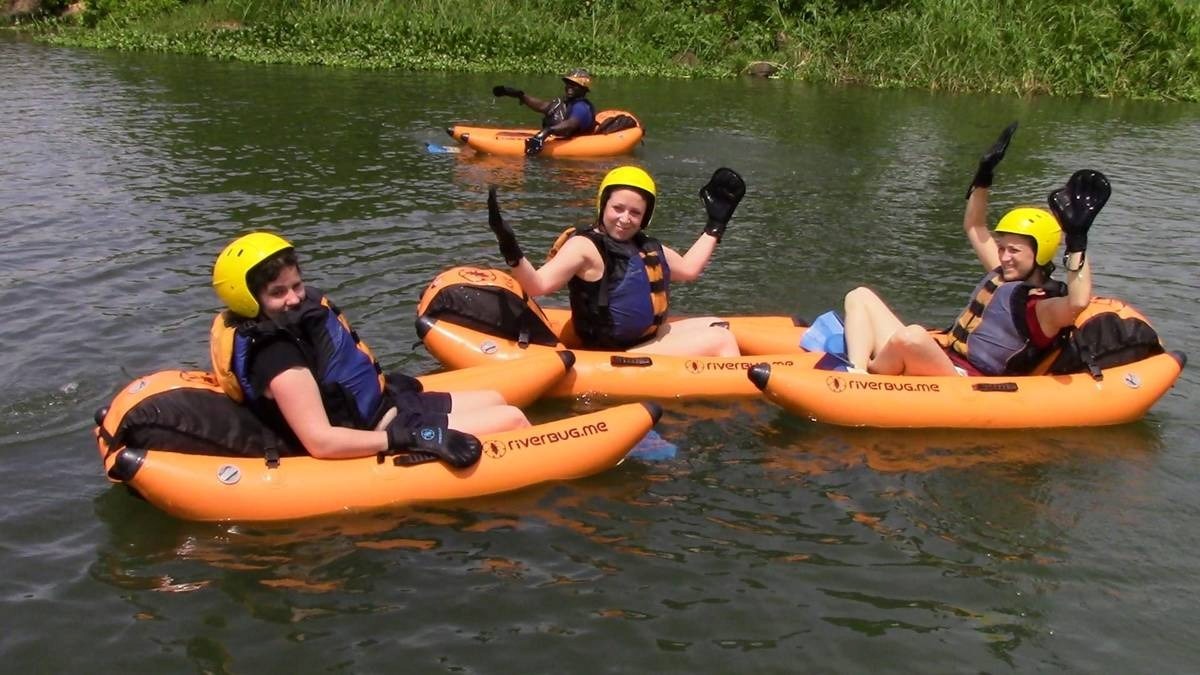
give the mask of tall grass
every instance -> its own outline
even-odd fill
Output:
[[[81,45],[205,54],[220,58],[375,68],[552,72],[583,64],[602,75],[726,76],[742,72],[751,61],[769,61],[780,67],[780,76],[824,82],[950,90],[1200,100],[1200,5],[1190,0],[589,0],[578,2],[548,0],[93,0],[81,27],[57,27],[47,39]]]

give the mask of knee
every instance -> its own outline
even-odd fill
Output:
[[[478,402],[480,407],[484,407],[507,406],[507,402],[503,395],[498,390],[480,390]]]
[[[931,340],[927,329],[919,325],[912,324],[902,327],[895,332],[889,342],[908,351],[927,345]]]
[[[509,428],[514,429],[530,427],[531,423],[522,410],[514,406],[506,405],[501,407],[505,425]]]
[[[733,333],[725,327],[715,326],[710,328],[712,345],[717,356],[728,357],[733,357],[740,356],[740,349]]]
[[[844,304],[847,308],[853,305],[861,305],[878,300],[878,296],[870,289],[864,286],[860,286],[851,290],[845,295]]]

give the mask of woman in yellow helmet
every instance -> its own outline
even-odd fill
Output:
[[[683,255],[644,233],[655,211],[656,188],[650,176],[639,167],[625,166],[610,171],[600,185],[597,196],[595,220],[590,227],[572,228],[563,234],[546,264],[537,269],[524,257],[511,227],[502,219],[494,187],[488,192],[489,223],[498,240],[500,251],[512,269],[512,275],[531,296],[542,296],[566,287],[570,290],[573,329],[585,347],[649,353],[695,356],[739,356],[735,337],[714,316],[666,322],[671,281],[693,281],[701,276],[746,189],[739,174],[727,168],[718,169],[700,192],[708,217],[703,233]]]
[[[369,348],[360,341],[341,312],[320,291],[303,283],[298,258],[291,244],[275,234],[256,232],[233,240],[218,257],[213,270],[213,288],[228,309],[214,319],[211,347],[214,370],[228,395],[251,406],[263,422],[319,458],[349,458],[394,450],[414,462],[438,459],[459,468],[478,461],[481,447],[474,435],[530,425],[522,411],[506,404],[496,391],[449,392],[421,392],[419,381],[397,374],[384,375]]]
[[[552,134],[562,139],[591,133],[595,125],[595,109],[592,103],[586,98],[592,87],[592,77],[587,70],[577,67],[562,77],[564,88],[563,97],[546,100],[536,98],[519,89],[502,85],[493,86],[493,95],[497,97],[514,97],[522,104],[544,115],[541,130],[526,141],[525,154],[532,155],[540,153],[546,139]]]
[[[975,288],[964,310],[946,335],[935,336],[919,325],[904,325],[874,292],[862,286],[848,293],[844,302],[847,356],[854,369],[879,374],[940,375],[983,375],[1028,374],[1053,346],[1060,331],[1070,327],[1092,298],[1091,270],[1085,254],[1088,229],[1112,192],[1106,178],[1098,171],[1082,170],[1072,175],[1065,186],[1048,195],[1048,209],[1021,206],[1008,212],[991,232],[987,229],[986,210],[994,172],[1018,126],[1014,121],[983,156],[968,192],[963,228],[986,273]],[[1054,254],[1065,233],[1066,253],[1062,261],[1067,270],[1066,285],[1051,278]]]

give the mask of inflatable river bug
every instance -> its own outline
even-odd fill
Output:
[[[1127,303],[1111,298],[1096,298],[1076,320],[1076,328],[1061,339],[1061,349],[1047,357],[1032,376],[945,377],[895,376],[820,371],[809,368],[782,368],[766,363],[751,367],[748,377],[768,398],[790,412],[821,422],[847,426],[937,428],[1036,428],[1116,425],[1140,419],[1176,382],[1187,360],[1182,351],[1167,352],[1143,315]]]
[[[745,376],[751,366],[765,362],[781,367],[813,367],[825,355],[801,350],[799,343],[805,329],[802,321],[784,316],[722,317],[745,351],[758,353],[754,356],[728,357],[685,357],[585,349],[578,346],[567,309],[544,309],[526,295],[518,282],[505,272],[486,268],[454,267],[437,276],[425,290],[417,308],[416,331],[431,354],[449,368],[463,368],[498,362],[509,362],[514,372],[520,372],[520,362],[529,357],[569,348],[576,355],[575,367],[546,393],[551,396],[604,395],[635,398],[758,397],[760,392]],[[772,348],[789,351],[781,354],[763,353]]]
[[[168,370],[141,377],[122,389],[108,406],[97,412],[96,440],[107,478],[124,485],[156,507],[179,518],[206,521],[275,521],[409,504],[468,498],[510,491],[543,482],[581,478],[612,468],[650,431],[662,413],[654,403],[633,403],[506,432],[481,436],[483,457],[471,467],[456,470],[440,462],[406,465],[387,454],[349,459],[330,460],[311,457],[259,423],[249,410],[230,399],[210,372]],[[523,365],[520,378],[512,377],[507,364],[418,377],[427,390],[453,391],[484,388],[499,389],[509,402],[520,405],[530,402],[564,376],[572,364],[569,351],[535,357]]]

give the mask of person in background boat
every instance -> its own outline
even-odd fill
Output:
[[[546,263],[536,270],[521,251],[513,231],[501,216],[495,188],[490,188],[488,200],[489,222],[512,274],[530,296],[541,296],[568,287],[574,330],[585,347],[634,352],[694,356],[739,356],[739,350],[734,335],[713,316],[666,322],[671,281],[693,281],[702,275],[746,189],[742,178],[730,168],[719,168],[700,192],[708,217],[698,240],[682,255],[645,233],[655,212],[656,188],[651,176],[636,166],[623,166],[609,171],[598,189],[595,222],[587,228],[570,228],[561,235]]]
[[[365,456],[382,452],[396,452],[403,463],[439,460],[458,468],[469,466],[479,459],[481,447],[476,434],[530,426],[520,409],[507,405],[497,391],[423,392],[419,381],[398,373],[385,375],[373,355],[339,311],[320,290],[304,285],[296,252],[289,242],[271,233],[257,232],[240,237],[225,247],[214,264],[212,284],[217,295],[228,308],[214,319],[211,344],[214,369],[227,394],[250,405],[264,423],[300,444],[314,457],[330,459]]]
[[[936,336],[920,325],[905,325],[873,291],[862,286],[847,293],[844,304],[847,356],[854,370],[887,375],[1017,375],[1030,373],[1054,347],[1060,332],[1070,327],[1092,298],[1091,266],[1086,258],[1087,235],[1094,219],[1112,193],[1107,179],[1099,171],[1081,170],[1072,175],[1065,186],[1048,195],[1048,210],[1037,206],[1016,207],[1003,216],[993,231],[988,231],[986,212],[995,170],[1018,126],[1014,121],[982,157],[968,192],[963,229],[986,273],[974,289],[966,307],[946,334]],[[1065,235],[1063,264],[1067,271],[1066,284],[1052,279],[1056,249]]]
[[[591,102],[586,98],[592,86],[592,78],[587,70],[577,67],[562,77],[565,89],[562,97],[549,100],[542,100],[529,95],[522,90],[502,85],[493,86],[493,95],[497,97],[514,97],[521,103],[544,115],[540,131],[525,141],[525,155],[535,155],[542,151],[546,139],[551,135],[561,138],[566,138],[591,133],[595,125],[595,109]]]

